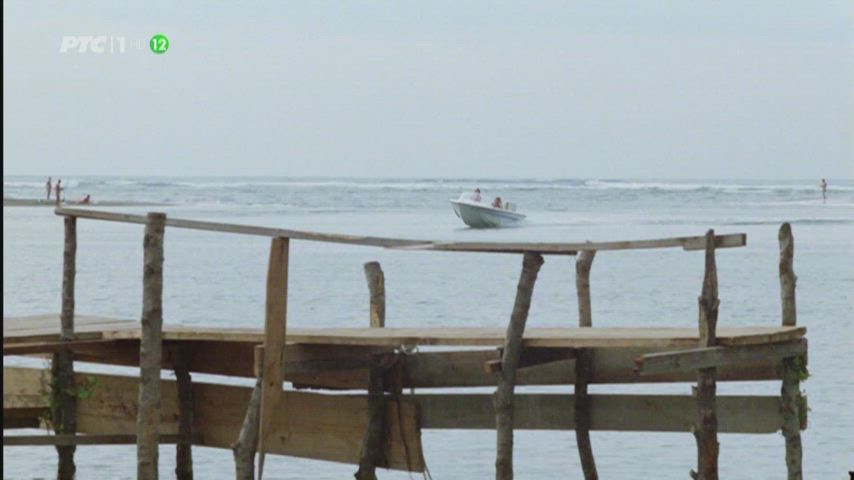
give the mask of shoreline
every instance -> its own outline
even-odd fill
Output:
[[[66,206],[116,207],[123,206],[162,206],[171,205],[166,203],[150,202],[114,201],[106,201],[92,202],[85,204],[79,201],[65,201],[60,204]],[[38,206],[49,207],[56,207],[56,202],[52,200],[31,199],[19,198],[10,198],[4,197],[3,202],[3,207],[34,207]]]

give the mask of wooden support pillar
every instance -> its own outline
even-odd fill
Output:
[[[691,471],[692,478],[699,480],[718,480],[718,461],[719,445],[717,437],[716,388],[716,367],[698,369],[698,384],[694,391],[698,409],[693,431],[697,443],[698,455],[697,471]],[[699,347],[713,347],[716,342],[716,328],[719,305],[715,255],[715,241],[714,230],[709,230],[706,235],[705,270],[701,295],[698,300],[699,306]]]
[[[163,252],[163,245],[166,215],[162,213],[151,212],[147,216],[144,239],[143,302],[141,322],[139,404],[137,419],[137,479],[142,480],[156,480],[158,476],[158,454],[161,399],[160,380],[162,357],[162,325]]]
[[[388,465],[384,455],[385,431],[385,408],[386,400],[384,392],[384,377],[387,370],[375,359],[369,367],[368,408],[368,419],[367,426],[360,456],[359,468],[354,477],[358,480],[376,480],[376,466]]]
[[[51,415],[55,433],[59,434],[74,435],[76,431],[76,397],[71,393],[74,389],[74,377],[73,354],[70,349],[63,349],[53,354],[52,369],[53,382],[52,393],[56,400]],[[64,342],[71,342],[74,338],[75,283],[77,238],[76,233],[76,217],[69,216],[64,218],[64,234],[62,296],[60,339]],[[76,447],[73,445],[57,446],[58,460],[57,479],[62,480],[70,480],[74,478],[76,470],[74,455]]]
[[[782,433],[785,439],[788,480],[802,480],[802,446],[800,434],[800,408],[802,400],[799,386],[800,376],[805,367],[804,356],[784,358],[783,363],[784,371],[781,392],[781,405],[783,417]],[[780,247],[779,276],[781,289],[782,321],[783,326],[795,326],[797,322],[796,314],[795,290],[797,277],[794,273],[793,266],[794,242],[790,224],[784,222],[779,231],[778,238]]]
[[[175,349],[171,354],[172,363],[177,382],[178,404],[179,412],[178,427],[179,439],[176,445],[176,467],[175,471],[177,480],[193,480],[192,442],[193,406],[192,381],[189,369],[188,353]]]
[[[258,371],[256,383],[251,395],[244,419],[237,439],[232,445],[233,456],[235,462],[236,480],[254,480],[254,460],[258,445],[260,421],[260,408],[263,380],[263,362],[256,362],[256,367]]]
[[[585,480],[597,480],[598,476],[590,438],[591,415],[590,398],[588,394],[588,385],[592,372],[592,349],[580,349],[576,354],[576,360],[575,365],[576,375],[574,391],[575,395],[575,433],[580,459]],[[576,286],[578,299],[579,319],[579,327],[592,327],[592,317],[589,275],[596,252],[595,250],[580,251],[576,259]]]
[[[264,427],[272,424],[282,396],[282,388],[284,380],[284,357],[286,330],[289,246],[289,238],[277,237],[272,240],[268,267],[265,315],[265,332],[262,391],[260,403],[260,418],[258,448],[259,457],[258,470],[258,478],[262,480],[266,445],[271,432]]]
[[[497,389],[493,399],[496,417],[497,442],[496,467],[496,480],[513,480],[513,437],[514,415],[513,400],[517,368],[522,347],[522,340],[529,310],[535,282],[539,271],[544,261],[540,253],[526,252],[523,259],[523,265],[517,289],[516,299],[507,330],[502,357],[502,368],[498,378]]]
[[[367,425],[360,455],[359,468],[354,477],[358,480],[376,480],[376,467],[388,464],[384,456],[385,430],[385,383],[384,379],[387,369],[383,366],[380,358],[375,357],[370,360],[369,370]],[[384,276],[379,262],[370,262],[363,264],[370,294],[370,328],[383,328],[385,324],[385,303]]]
[[[379,262],[368,262],[363,265],[370,294],[370,327],[385,327],[385,298],[384,275]]]

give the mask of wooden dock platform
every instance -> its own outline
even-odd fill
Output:
[[[597,479],[590,432],[603,430],[693,432],[699,449],[695,479],[716,480],[718,433],[784,433],[789,478],[798,478],[800,467],[800,430],[806,427],[806,405],[797,385],[806,367],[806,328],[795,324],[791,228],[781,227],[782,326],[719,327],[715,249],[745,246],[746,236],[738,234],[618,242],[530,243],[452,243],[342,235],[196,221],[85,210],[57,208],[57,214],[65,217],[66,234],[62,313],[3,319],[3,356],[51,356],[51,370],[4,366],[4,429],[31,428],[48,423],[58,432],[53,436],[4,436],[4,446],[55,445],[60,457],[58,478],[73,478],[75,445],[137,443],[139,479],[155,479],[158,444],[178,444],[178,480],[192,479],[192,445],[233,449],[237,479],[250,479],[262,475],[265,453],[358,464],[357,479],[376,479],[376,467],[422,472],[427,468],[420,440],[423,429],[496,429],[496,479],[512,479],[512,430],[575,430],[584,479]],[[507,328],[460,327],[404,328],[385,326],[383,272],[376,262],[364,265],[370,291],[369,328],[298,328],[286,326],[288,245],[291,239],[408,250],[509,253],[522,254],[523,262],[515,304]],[[272,237],[263,328],[188,327],[162,321],[162,244],[164,227]],[[628,328],[592,327],[588,277],[596,250],[674,248],[705,251],[705,274],[699,299],[699,328],[646,327]],[[75,314],[73,305],[77,218],[146,224],[143,310],[142,321]],[[534,283],[544,255],[577,255],[576,279],[579,301],[579,327],[525,328]],[[588,394],[588,384],[697,382],[693,395]],[[781,381],[781,395],[716,395],[715,384],[724,381]],[[74,361],[140,368],[140,377],[74,373]],[[190,379],[194,372],[256,379],[254,387],[205,383]],[[530,385],[575,385],[574,394],[515,392],[515,387]],[[497,393],[418,393],[417,388],[493,387]],[[161,379],[161,369],[173,369],[177,380]],[[67,385],[61,389],[45,391],[45,385]]]
[[[505,329],[495,328],[448,327],[417,328],[288,328],[286,343],[296,345],[329,345],[386,347],[451,346],[502,347],[505,337]],[[563,327],[559,328],[527,328],[521,344],[526,347],[583,348],[606,347],[670,348],[691,348],[697,345],[700,334],[693,328],[632,327],[588,329],[584,328]],[[59,341],[59,315],[37,315],[21,317],[4,317],[3,334],[5,350],[7,345]],[[806,327],[757,326],[753,327],[722,327],[717,330],[717,344],[723,346],[757,345],[799,339],[805,335]],[[81,340],[140,340],[141,328],[138,321],[94,316],[75,316],[75,338]],[[163,328],[163,341],[217,341],[263,344],[265,332],[261,329],[167,326]]]

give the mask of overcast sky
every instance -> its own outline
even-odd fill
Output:
[[[145,1],[129,6],[115,1],[4,1],[4,175],[210,175],[601,178],[854,178],[854,2],[531,2],[459,1],[200,3]],[[125,53],[59,52],[64,36],[122,36],[128,44]],[[158,56],[148,50],[148,39],[159,32],[170,39],[169,52]]]

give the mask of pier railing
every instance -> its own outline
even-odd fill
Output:
[[[145,225],[142,311],[138,361],[140,372],[136,438],[139,479],[157,478],[158,442],[175,441],[178,445],[178,479],[192,478],[193,406],[190,362],[177,351],[169,358],[178,381],[179,435],[160,435],[161,408],[160,373],[164,356],[162,308],[163,238],[166,227],[270,237],[263,346],[256,348],[253,373],[258,379],[233,448],[238,479],[253,478],[256,451],[259,477],[263,474],[264,457],[274,439],[276,418],[289,413],[282,387],[284,380],[321,388],[353,388],[354,377],[345,374],[356,368],[367,369],[367,418],[356,478],[375,478],[375,467],[388,465],[388,392],[397,391],[397,413],[402,415],[400,389],[418,386],[493,385],[498,388],[492,402],[497,433],[496,479],[510,479],[513,475],[513,428],[570,428],[575,430],[584,478],[598,478],[589,431],[594,428],[678,431],[680,422],[666,419],[614,420],[603,415],[625,415],[625,402],[656,403],[682,409],[681,399],[632,396],[615,397],[588,395],[588,383],[665,382],[697,380],[693,398],[695,414],[691,427],[697,442],[698,462],[692,477],[707,480],[717,478],[719,410],[731,415],[738,403],[716,395],[717,380],[783,379],[781,398],[756,402],[751,411],[761,415],[755,426],[724,424],[724,431],[764,432],[779,419],[785,437],[788,478],[800,478],[801,463],[800,430],[805,421],[799,383],[807,346],[795,329],[794,274],[792,269],[793,239],[788,223],[780,228],[780,271],[783,329],[750,337],[725,337],[725,343],[719,343],[716,249],[746,246],[745,234],[716,235],[712,229],[702,236],[630,241],[559,243],[448,242],[347,235],[170,218],[160,212],[141,215],[57,207],[56,214],[65,218],[65,237],[60,342],[74,344],[74,289],[77,218]],[[402,374],[399,362],[384,352],[319,359],[297,365],[288,358],[286,341],[312,336],[287,329],[289,245],[291,240],[326,242],[401,250],[504,253],[521,254],[523,262],[514,305],[497,358],[485,351],[412,354]],[[693,348],[673,348],[677,341],[662,332],[642,329],[612,335],[608,329],[591,328],[590,272],[597,251],[676,248],[705,251],[705,271],[699,301],[698,340]],[[602,334],[572,333],[552,338],[545,334],[539,348],[525,330],[538,271],[547,255],[576,255],[576,282],[579,312],[578,327]],[[74,377],[71,347],[55,350],[53,370],[60,394],[52,418],[58,434],[59,478],[73,477],[75,442],[75,397],[69,393]],[[420,404],[422,428],[483,428],[480,398],[476,396],[406,396]],[[391,345],[399,340],[394,329],[385,329],[383,272],[377,263],[364,265],[370,291],[370,326],[376,328],[373,339],[351,345]],[[574,383],[575,391],[571,399],[571,421],[562,418],[563,399],[515,395],[516,384],[559,384]],[[4,354],[27,352],[49,347],[5,347]],[[530,418],[530,408],[547,410],[540,418]],[[551,426],[542,422],[550,413],[561,420]],[[429,332],[406,332],[407,338],[435,335]],[[351,340],[318,338],[315,342],[346,343]],[[411,467],[409,448],[402,432],[407,465]],[[436,414],[457,405],[454,414]],[[657,342],[670,347],[649,350]],[[637,404],[638,419],[645,411]],[[466,345],[465,337],[453,341]]]

